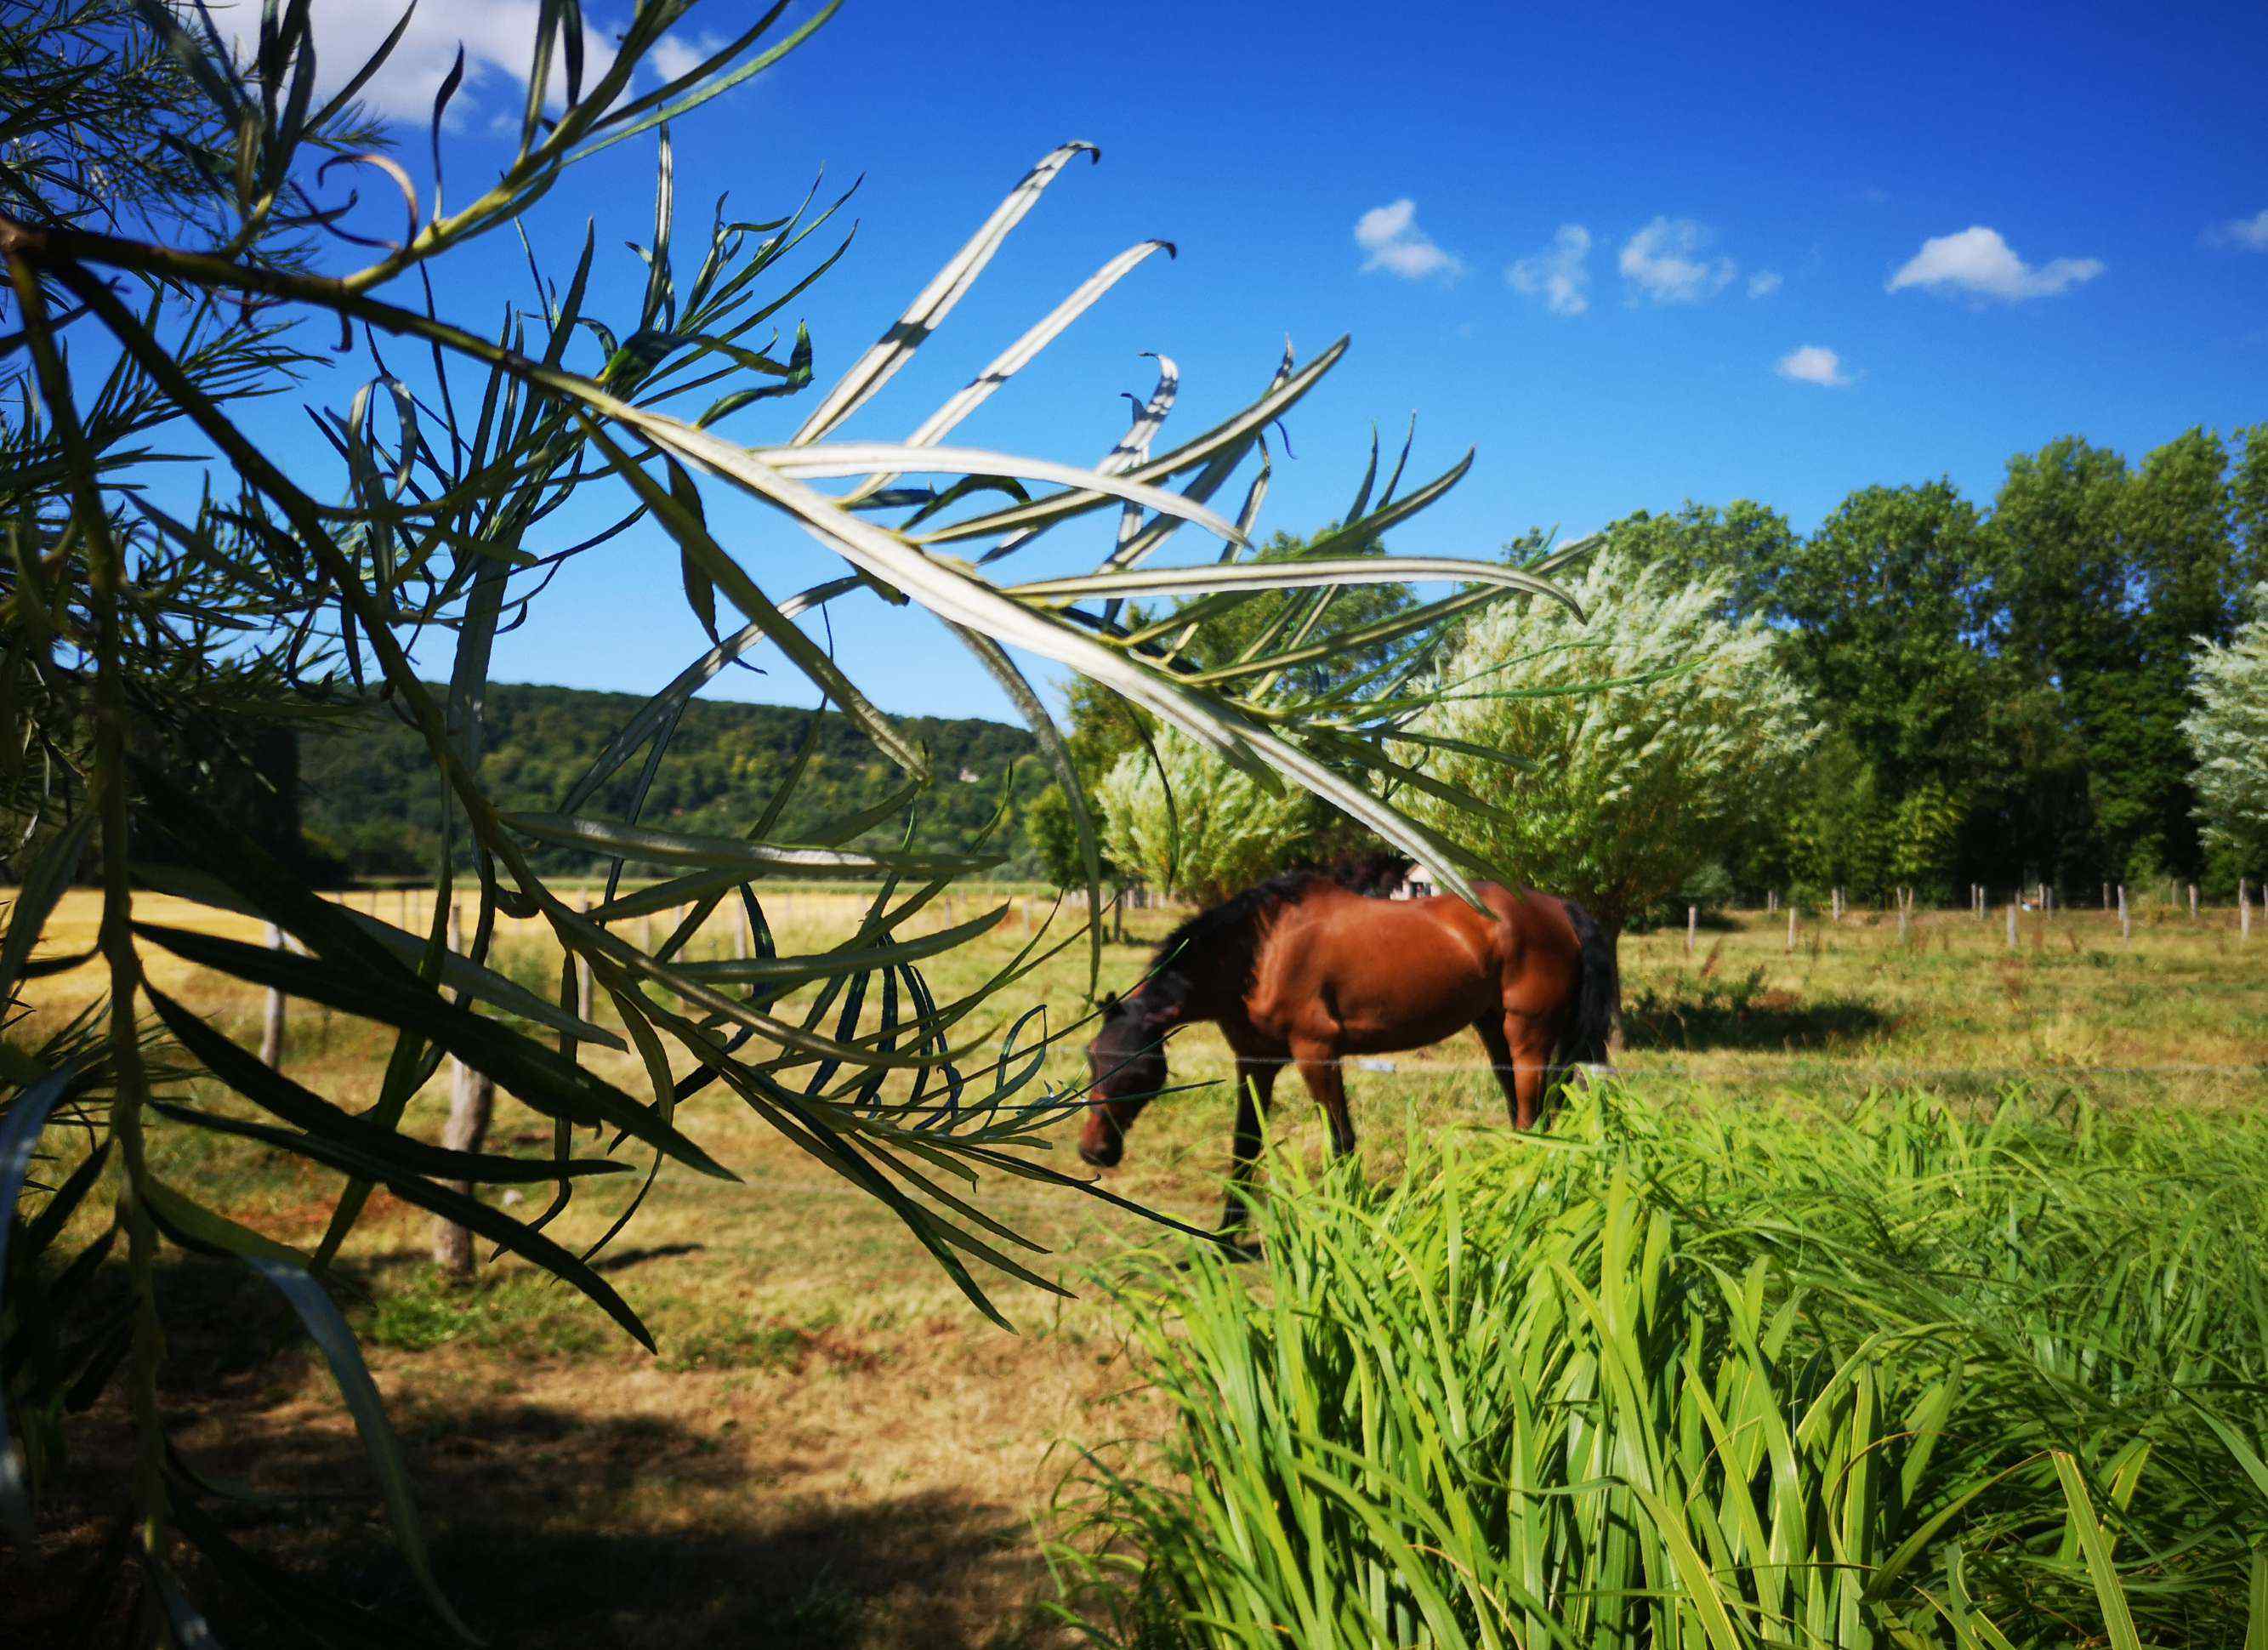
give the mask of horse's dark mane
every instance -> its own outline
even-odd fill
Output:
[[[1270,913],[1318,887],[1338,888],[1369,897],[1387,897],[1413,862],[1396,855],[1374,855],[1343,860],[1326,867],[1293,869],[1273,875],[1188,918],[1170,932],[1156,948],[1145,992],[1174,997],[1186,988],[1186,971],[1191,956],[1255,931]]]

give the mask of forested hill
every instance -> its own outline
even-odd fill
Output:
[[[417,875],[430,871],[437,848],[440,782],[418,736],[392,712],[376,705],[330,730],[304,733],[299,740],[300,819],[312,846],[344,857],[357,875]],[[737,836],[758,817],[808,733],[814,713],[789,707],[696,700],[688,705],[653,784],[644,822],[671,829]],[[545,686],[493,684],[489,690],[484,777],[504,807],[550,811],[644,701],[639,696]],[[988,720],[901,717],[895,725],[930,751],[938,781],[921,799],[914,839],[922,847],[965,847],[1000,803],[1019,758],[1033,755],[1035,744],[1026,729]],[[822,822],[884,799],[904,778],[839,711],[820,712],[818,742],[776,834],[792,841]],[[636,755],[588,811],[622,817],[644,761]],[[1013,775],[1019,806],[1044,782],[1034,760]],[[578,868],[585,856],[553,850],[538,859],[554,868]],[[1012,819],[994,839],[998,851],[1015,853],[1021,842]]]

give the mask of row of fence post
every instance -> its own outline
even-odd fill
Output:
[[[2124,884],[2102,883],[2104,911],[2115,910],[2123,941],[2132,943],[2132,917]],[[2249,945],[2254,927],[2254,891],[2250,878],[2239,878],[2235,899],[2239,940]],[[1894,904],[1901,942],[1910,941],[1917,908],[1917,895],[1911,888],[1894,889]],[[2032,903],[2043,921],[2052,921],[2058,910],[2055,889],[2043,882],[2032,887]],[[2024,898],[2021,889],[2011,898],[2007,910],[2007,949],[2016,950]],[[1970,912],[1980,924],[1987,918],[1990,895],[1983,884],[1971,884],[1969,891]],[[1787,905],[1786,951],[1792,955],[1796,948],[1798,908],[1792,898]],[[1840,887],[1829,889],[1828,913],[1831,920],[1840,923],[1848,908]],[[1697,953],[1697,906],[1689,904],[1686,949],[1689,958]],[[2198,887],[2191,883],[2186,888],[2191,921],[2199,921],[2202,915]],[[1781,902],[1778,889],[1767,890],[1766,915],[1777,914]],[[2263,913],[2268,913],[2268,887],[2259,890]],[[2182,885],[2169,885],[2169,902]]]

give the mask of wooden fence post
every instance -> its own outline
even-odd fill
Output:
[[[286,997],[281,989],[271,988],[267,994],[262,1033],[261,1062],[272,1069],[278,1069],[284,1051],[286,1026]],[[267,943],[272,949],[287,949],[284,937],[279,926],[270,922],[267,930]]]
[[[1797,924],[1797,906],[1792,899],[1787,910],[1787,927],[1786,947],[1787,954],[1792,956],[1795,952]]]
[[[469,1153],[481,1151],[492,1117],[494,1088],[490,1077],[475,1071],[453,1057],[450,1061],[452,1104],[441,1142],[446,1148]],[[431,1255],[436,1266],[454,1278],[470,1278],[474,1269],[474,1252],[469,1230],[438,1215],[432,1227]],[[453,900],[447,938],[451,951],[461,951],[460,925]],[[453,1182],[453,1189],[466,1196],[474,1195],[470,1182]]]
[[[577,1007],[578,1017],[587,1021],[591,1019],[593,1005],[593,985],[591,964],[587,955],[578,952],[576,958],[578,985]],[[592,897],[585,893],[581,901],[581,910],[586,916],[592,909]]]
[[[2244,879],[2240,878],[2238,894],[2240,941],[2249,941],[2251,932],[2251,909],[2247,884]],[[2268,894],[2264,894],[2264,904],[2268,904]]]
[[[1776,889],[1768,890],[1768,897],[1767,914],[1776,914],[1778,908],[1778,896]]]
[[[2187,885],[2190,916],[2192,922],[2198,918],[2198,891],[2196,883]]]
[[[2012,898],[2007,915],[2007,949],[2012,953],[2018,950],[2018,936],[2020,900]]]
[[[2124,884],[2119,884],[2117,889],[2118,919],[2123,940],[2130,944],[2132,937],[2131,917]]]
[[[1695,954],[1697,938],[1697,907],[1689,903],[1686,953],[1690,960]]]

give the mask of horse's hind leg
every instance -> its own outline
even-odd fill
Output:
[[[1293,1045],[1292,1052],[1304,1081],[1323,1110],[1329,1123],[1334,1153],[1342,1158],[1351,1154],[1355,1147],[1355,1137],[1351,1124],[1343,1073],[1336,1053],[1324,1045]]]
[[[1551,1063],[1557,1042],[1550,1028],[1525,1014],[1506,1013],[1502,1035],[1509,1049],[1513,1077],[1508,1089],[1515,1127],[1524,1131],[1537,1126],[1550,1083]]]
[[[1528,1126],[1521,1119],[1521,1107],[1513,1048],[1506,1031],[1508,1016],[1502,1021],[1491,1018],[1476,1022],[1475,1028],[1484,1043],[1491,1062],[1493,1073],[1505,1096],[1509,1117],[1517,1129]]]

